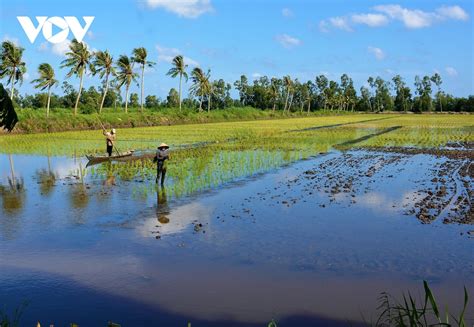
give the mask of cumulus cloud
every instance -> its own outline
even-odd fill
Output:
[[[54,44],[51,47],[51,52],[59,56],[64,56],[66,52],[70,51],[69,50],[70,40],[67,40],[66,38],[66,40],[60,43]]]
[[[252,76],[254,79],[258,79],[258,78],[262,77],[262,74],[261,74],[257,72],[256,72],[252,74]]]
[[[437,13],[443,17],[456,20],[461,20],[465,21],[469,19],[469,15],[460,7],[456,5],[457,6],[443,6],[437,9]]]
[[[196,18],[206,13],[213,11],[213,7],[210,0],[146,0],[146,5],[150,8],[154,9],[157,8],[161,8],[185,18]]]
[[[368,48],[368,52],[374,55],[374,57],[378,60],[383,60],[386,56],[386,55],[382,49],[376,47],[370,46]]]
[[[348,19],[345,17],[333,17],[329,18],[329,23],[335,28],[347,31],[352,31],[352,29],[349,25]]]
[[[184,56],[182,52],[179,49],[175,48],[168,48],[157,44],[156,49],[158,53],[158,62],[164,62],[171,63],[174,57],[178,55],[183,55],[183,59],[184,59],[185,64],[192,66],[199,66],[199,63],[191,58]]]
[[[459,76],[458,75],[458,73],[456,69],[452,67],[449,67],[449,66],[445,68],[445,70],[448,75],[448,76],[453,77]]]
[[[368,13],[370,14],[355,14],[351,16],[352,22],[356,24],[364,24],[371,27],[377,27],[386,25],[389,23],[389,19],[385,15],[379,14],[374,14]]]
[[[281,35],[277,35],[275,39],[278,42],[284,47],[289,49],[300,45],[302,44],[302,41],[298,39],[287,34],[279,34]]]
[[[282,11],[282,15],[287,18],[295,17],[294,16],[294,14],[292,10],[288,8],[283,8]]]
[[[388,4],[386,5],[377,5],[371,9],[376,12],[368,13],[348,14],[350,15],[331,17],[320,21],[319,27],[322,32],[329,32],[331,28],[339,29],[347,31],[353,31],[353,26],[358,25],[365,25],[371,27],[378,27],[387,25],[391,22],[396,21],[401,21],[406,28],[413,29],[426,28],[438,23],[449,20],[466,21],[469,19],[469,15],[464,9],[459,6],[443,6],[439,7],[433,11],[426,11],[418,9],[411,9],[403,7],[397,4]]]
[[[427,12],[420,10],[412,10],[404,8],[399,5],[380,5],[374,7],[374,10],[387,14],[390,18],[402,21],[406,27],[411,28],[419,28],[431,26],[436,18],[436,14],[432,12]]]

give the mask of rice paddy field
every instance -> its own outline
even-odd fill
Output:
[[[194,326],[266,326],[272,318],[281,326],[364,326],[377,316],[378,298],[382,291],[397,295],[406,290],[418,290],[422,280],[428,280],[444,305],[456,312],[461,306],[463,286],[474,292],[473,165],[474,119],[472,115],[429,115],[356,114],[352,115],[118,129],[118,151],[135,150],[132,158],[92,165],[85,159],[86,154],[104,155],[105,141],[101,131],[88,131],[0,136],[0,301],[12,311],[26,299],[29,303],[23,318],[30,325],[39,320],[60,326],[73,322],[86,326],[104,325],[110,319],[129,327],[148,324],[159,326],[185,326],[189,321]],[[162,141],[170,145],[171,158],[167,164],[167,178],[164,188],[155,185],[156,165],[152,159],[156,148]],[[474,323],[474,313],[471,306],[466,315],[468,323]],[[77,309],[67,303],[77,303]]]

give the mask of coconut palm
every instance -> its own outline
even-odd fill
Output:
[[[3,41],[0,54],[0,78],[7,77],[11,88],[10,93],[10,97],[13,101],[14,93],[14,87],[16,83],[22,84],[24,75],[26,72],[26,65],[22,58],[24,48],[17,46],[11,41]]]
[[[93,64],[95,68],[95,73],[98,73],[100,78],[104,80],[103,81],[104,89],[101,102],[99,109],[99,113],[101,113],[103,108],[104,103],[109,87],[109,77],[115,75],[115,69],[113,65],[113,58],[107,50],[105,51],[99,51],[94,54]]]
[[[77,115],[77,110],[83,86],[83,78],[88,68],[94,73],[94,68],[91,61],[91,54],[86,44],[82,42],[79,42],[75,39],[73,39],[68,47],[70,51],[66,53],[66,58],[61,64],[61,68],[67,67],[71,69],[65,77],[69,78],[73,75],[80,77],[80,82],[79,89],[74,108],[74,115]]]
[[[202,109],[202,106],[203,98],[207,91],[206,90],[206,76],[202,69],[198,67],[197,67],[192,70],[191,75],[192,83],[193,83],[190,89],[191,93],[199,97],[199,110],[201,113]]]
[[[210,78],[210,70],[209,68],[207,74],[204,75],[203,85],[205,93],[207,96],[207,101],[208,99],[207,106],[207,111],[210,112],[211,102],[212,96],[214,93],[214,86]]]
[[[188,75],[185,69],[189,66],[184,63],[184,61],[183,56],[179,55],[173,59],[173,67],[168,71],[167,75],[171,76],[171,77],[175,78],[179,75],[180,78],[179,83],[179,108],[181,111],[182,105],[182,78],[184,77],[187,82],[188,78]]]
[[[279,94],[280,96],[280,81],[276,78],[272,78],[271,80],[271,84],[269,90],[269,95],[272,100],[273,104],[272,112],[275,113],[276,106],[278,99]]]
[[[129,57],[125,55],[121,55],[117,62],[118,70],[116,74],[116,84],[118,88],[121,88],[124,84],[126,88],[125,101],[125,112],[128,113],[128,99],[129,89],[132,82],[136,82],[136,79],[139,75],[133,71],[133,61]]]
[[[38,71],[39,77],[31,82],[35,84],[34,87],[36,88],[40,88],[43,92],[46,88],[48,91],[48,96],[46,112],[47,117],[49,117],[50,106],[51,92],[51,88],[59,83],[55,78],[55,74],[54,70],[50,64],[46,63],[39,64]]]
[[[287,92],[286,97],[284,111],[288,110],[289,111],[288,103],[291,91],[293,87],[293,81],[292,81],[290,76],[284,76],[283,80],[283,84],[286,89]]]
[[[132,61],[141,65],[141,109],[143,112],[144,98],[144,74],[145,66],[150,67],[155,66],[155,62],[147,61],[147,51],[144,47],[140,47],[138,48],[133,49],[133,52]]]

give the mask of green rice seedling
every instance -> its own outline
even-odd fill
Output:
[[[388,327],[392,326],[407,327],[450,326],[467,327],[465,319],[465,315],[469,299],[467,290],[464,286],[464,304],[462,310],[459,315],[455,316],[447,311],[443,313],[439,308],[439,306],[427,282],[423,282],[425,296],[423,304],[420,306],[410,292],[403,294],[403,299],[401,302],[394,300],[388,293],[382,293],[380,299],[380,304],[378,308],[380,314],[377,320],[373,326],[380,327]],[[451,317],[454,321],[454,323],[449,322]]]

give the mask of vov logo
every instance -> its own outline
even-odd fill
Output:
[[[50,42],[55,44],[64,42],[68,38],[70,30],[78,42],[81,42],[95,18],[94,16],[84,16],[83,19],[85,23],[83,27],[77,18],[73,16],[58,17],[58,16],[51,17],[43,16],[36,16],[37,26],[35,26],[30,18],[26,16],[16,16],[31,43],[34,43],[41,29],[45,39]],[[60,31],[53,35],[53,25],[60,29]]]

